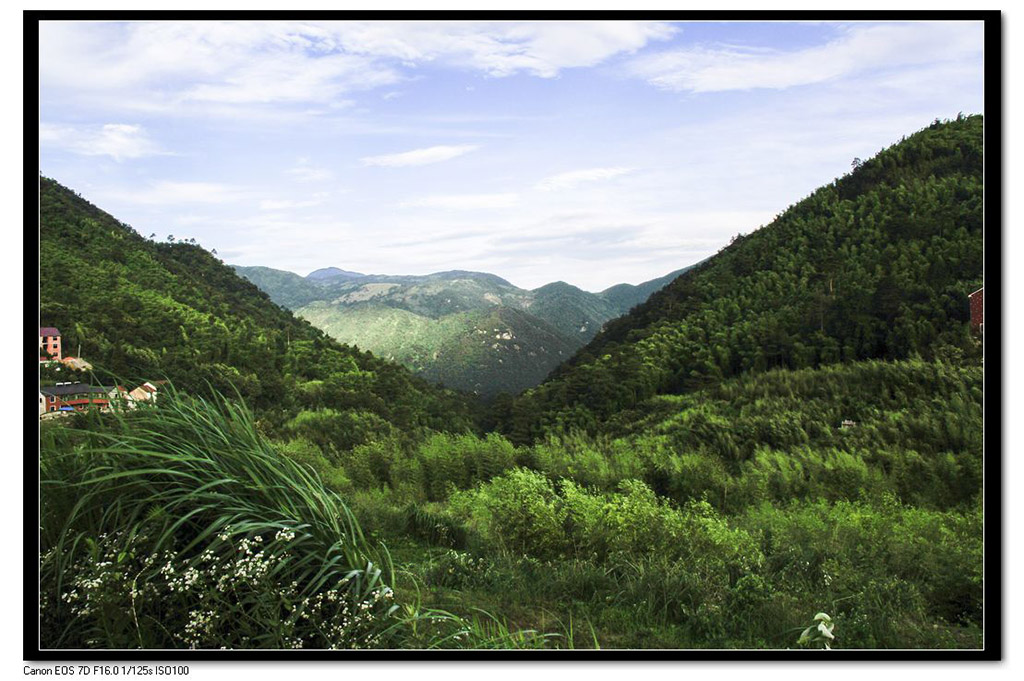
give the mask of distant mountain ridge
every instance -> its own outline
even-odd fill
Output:
[[[596,294],[560,281],[527,291],[494,274],[453,269],[424,275],[361,274],[333,267],[319,269],[306,276],[270,268],[234,266],[236,271],[266,292],[274,302],[288,308],[338,340],[399,362],[421,375],[449,386],[490,396],[503,392],[515,393],[538,384],[555,367],[596,335],[605,323],[625,313],[688,268],[637,285],[619,284]],[[494,336],[491,343],[483,343],[482,333]]]
[[[329,267],[316,270],[308,274],[305,279],[313,281],[333,281],[339,279],[351,279],[366,276],[360,273],[348,271],[333,267]]]

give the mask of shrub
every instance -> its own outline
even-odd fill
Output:
[[[565,519],[565,509],[560,503],[552,484],[544,475],[519,467],[473,491],[455,494],[450,501],[452,512],[458,517],[464,518],[471,529],[476,529],[504,550],[513,554],[529,554],[541,558],[556,557],[564,553],[566,542],[562,527]]]
[[[417,452],[425,492],[429,500],[438,501],[446,498],[452,489],[465,489],[480,481],[486,481],[512,468],[515,461],[515,449],[509,442],[499,435],[493,433],[482,439],[472,434],[454,435],[439,433],[431,436],[421,443]]]

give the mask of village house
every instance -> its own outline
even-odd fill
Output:
[[[968,295],[970,306],[971,328],[973,332],[983,333],[983,287]]]
[[[40,415],[47,413],[63,411],[82,411],[91,407],[105,409],[109,407],[111,388],[100,386],[94,386],[82,383],[59,383],[53,386],[47,386],[39,389],[40,403]]]
[[[109,390],[108,395],[109,402],[111,407],[135,408],[134,400],[131,397],[127,388],[121,385],[117,385]]]
[[[128,393],[129,397],[135,402],[150,402],[155,403],[157,398],[158,388],[154,383],[147,381],[135,389]]]
[[[58,329],[54,327],[40,327],[39,332],[40,361],[62,360],[61,335]]]
[[[85,360],[80,358],[66,356],[61,360],[64,365],[76,371],[85,371],[90,370],[93,368],[91,364]]]

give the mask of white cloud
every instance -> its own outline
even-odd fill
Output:
[[[130,191],[116,191],[108,192],[104,195],[110,199],[128,203],[151,205],[210,204],[232,203],[253,198],[253,193],[240,187],[215,183],[160,181],[146,188]]]
[[[372,57],[339,51],[336,38],[323,28],[303,22],[231,22],[209,21],[181,22],[87,22],[43,21],[40,26],[40,68],[41,94],[71,93],[88,105],[170,112],[177,114],[202,113],[229,115],[233,112],[248,113],[246,107],[317,103],[329,104],[345,93],[396,83],[403,78],[395,68]]]
[[[456,158],[479,148],[475,145],[441,145],[432,147],[413,150],[406,152],[366,157],[360,159],[363,165],[370,166],[397,167],[417,166],[441,162]]]
[[[566,172],[547,177],[537,184],[536,188],[545,191],[554,191],[572,189],[582,184],[611,179],[632,172],[633,168],[623,167],[599,167]]]
[[[81,127],[42,123],[39,131],[41,144],[58,147],[79,154],[91,156],[109,156],[118,161],[168,153],[160,149],[141,126],[117,123],[98,126]]]
[[[301,182],[319,182],[329,180],[333,178],[333,174],[329,169],[313,165],[308,158],[303,157],[298,160],[295,166],[284,172]]]
[[[548,78],[556,76],[563,69],[596,65],[620,53],[637,51],[652,40],[664,40],[674,34],[676,29],[665,23],[620,21],[564,22],[352,22],[317,24],[334,35],[346,51],[396,60],[413,65],[436,61],[480,71],[492,77],[501,77],[521,73]]]
[[[982,26],[980,22],[917,22],[879,25],[854,25],[844,29],[841,36],[823,45],[793,51],[735,46],[695,46],[636,58],[628,67],[628,71],[662,89],[684,92],[707,92],[761,88],[780,89],[822,82],[866,71],[954,61],[982,53]]]
[[[373,64],[367,59],[343,54],[314,57],[302,52],[284,52],[273,49],[271,59],[267,55],[236,65],[226,76],[213,83],[201,83],[184,92],[183,99],[226,104],[262,104],[274,102],[308,102],[329,101],[353,90],[368,89],[393,83],[399,80],[398,74],[392,69]],[[342,107],[351,105],[348,101],[342,100]]]
[[[321,204],[323,200],[306,200],[302,201],[290,200],[262,200],[259,204],[260,210],[270,212],[274,211],[291,210],[316,206]]]
[[[439,195],[424,197],[403,202],[401,207],[417,207],[438,208],[450,210],[479,210],[509,208],[519,204],[519,195],[514,193],[495,193],[493,194]]]

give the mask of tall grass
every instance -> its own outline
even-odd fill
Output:
[[[312,645],[320,648],[379,643],[396,606],[390,604],[390,568],[386,552],[369,546],[351,512],[338,496],[326,490],[314,472],[281,455],[260,435],[250,412],[242,405],[219,396],[209,399],[187,397],[170,389],[162,392],[159,406],[105,416],[101,431],[83,432],[62,424],[45,429],[41,457],[41,576],[44,646],[163,647],[177,645],[263,646]]]

